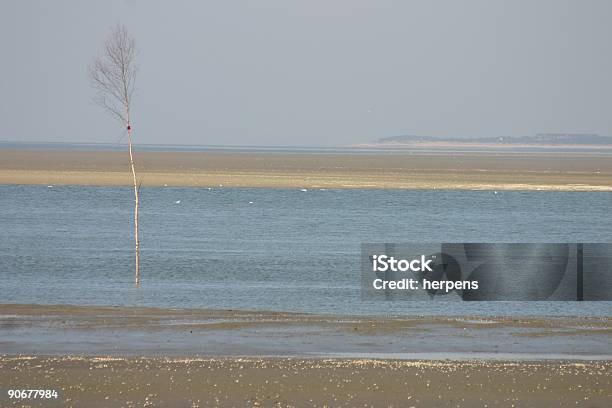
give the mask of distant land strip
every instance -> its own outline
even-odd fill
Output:
[[[574,133],[541,133],[531,136],[462,138],[450,137],[436,137],[412,135],[405,135],[393,136],[381,138],[371,144],[374,145],[399,145],[462,146],[476,145],[492,147],[516,147],[520,146],[561,147],[588,148],[612,148],[612,137],[608,136],[601,136],[596,134]]]
[[[194,187],[330,188],[514,190],[583,191],[612,191],[612,160],[604,155],[584,153],[533,153],[421,152],[390,154],[355,154],[194,152],[136,152],[136,164],[143,186]],[[36,150],[20,150],[0,149],[0,184],[129,186],[132,182],[126,153],[116,151]]]

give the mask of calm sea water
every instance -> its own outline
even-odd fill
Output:
[[[612,220],[608,213],[612,205],[612,193],[448,191],[340,190],[260,189],[143,188],[141,195],[142,286],[133,287],[132,220],[132,189],[70,186],[0,186],[0,303],[76,304],[81,305],[130,305],[187,308],[211,308],[313,312],[337,314],[457,314],[556,315],[612,315],[612,302],[407,302],[361,301],[360,291],[359,251],[361,242],[611,242]]]

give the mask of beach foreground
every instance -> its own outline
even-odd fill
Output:
[[[416,406],[458,407],[511,406],[571,406],[606,407],[612,399],[612,362],[543,362],[411,361],[354,359],[239,358],[223,359],[106,358],[84,357],[5,357],[0,358],[0,382],[3,387],[2,406],[22,406],[23,401],[7,399],[6,388],[57,389],[59,399],[47,401],[27,400],[28,406],[147,407],[169,406],[176,407],[234,406]]]
[[[604,191],[612,191],[612,161],[609,156],[590,153],[526,153],[499,152],[491,153],[445,152],[421,152],[389,154],[374,153],[362,154],[285,153],[171,152],[138,152],[136,154],[136,167],[143,186],[244,187],[277,188],[359,188],[505,190]],[[129,185],[133,182],[125,152],[112,151],[42,150],[0,150],[0,184],[87,185],[111,186],[116,185]]]
[[[0,406],[77,406],[97,407],[120,406],[196,406],[433,406],[472,407],[495,406],[574,406],[605,407],[612,401],[612,357],[609,346],[611,333],[609,317],[525,317],[345,316],[256,311],[45,305],[0,305]],[[59,392],[56,401],[8,400],[9,389],[50,389]]]

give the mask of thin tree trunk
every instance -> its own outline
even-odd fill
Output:
[[[130,115],[131,101],[137,69],[133,62],[137,52],[134,40],[129,36],[124,26],[118,25],[106,42],[103,54],[94,60],[88,71],[93,85],[98,91],[95,102],[103,108],[123,125],[127,128],[128,148],[131,169],[133,177],[133,182],[135,202],[134,215],[135,265],[135,283],[137,287],[140,281],[139,258],[139,194],[140,186],[137,179],[134,162]]]
[[[133,184],[135,197],[134,220],[134,227],[135,249],[135,284],[138,285],[140,280],[139,263],[139,221],[138,215],[139,209],[139,187],[137,181],[133,157],[132,144],[131,130],[131,126],[129,120],[129,112],[128,115],[127,128],[128,142],[128,146],[130,161],[131,168],[133,176]]]

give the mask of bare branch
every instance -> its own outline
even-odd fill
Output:
[[[97,91],[94,101],[116,119],[125,125],[129,124],[129,117],[132,97],[135,87],[137,68],[134,63],[137,52],[135,42],[129,35],[125,27],[118,24],[109,37],[101,54],[89,68],[89,75],[92,85]]]

